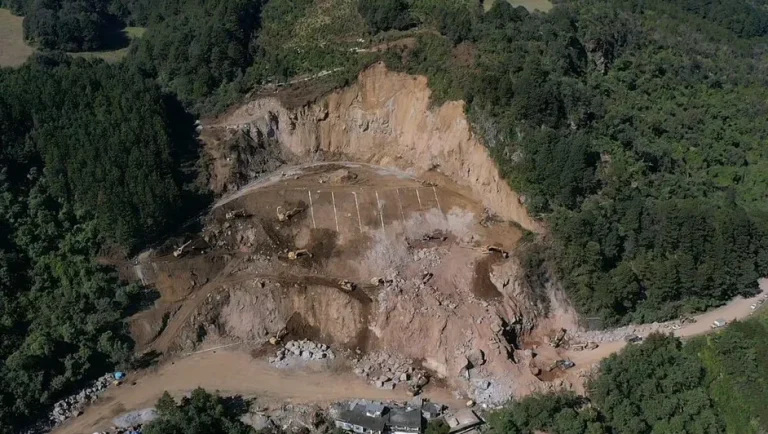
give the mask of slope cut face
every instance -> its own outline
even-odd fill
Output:
[[[281,101],[281,93],[255,99],[218,118],[204,123],[202,135],[212,162],[211,188],[217,192],[233,191],[261,172],[274,169],[274,161],[300,163],[322,160],[363,162],[402,170],[414,176],[423,177],[429,172],[438,173],[467,189],[486,207],[504,219],[514,221],[524,228],[533,231],[541,231],[541,225],[528,215],[521,198],[501,177],[487,150],[472,132],[461,101],[448,102],[438,107],[431,107],[431,95],[426,78],[388,71],[383,64],[377,64],[360,73],[357,83],[296,108],[286,108]]]

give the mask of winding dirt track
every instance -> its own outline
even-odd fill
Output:
[[[688,338],[716,331],[710,327],[714,321],[721,318],[731,322],[735,320],[743,319],[751,315],[753,311],[750,306],[762,297],[768,294],[768,279],[760,279],[759,283],[761,291],[757,296],[749,298],[737,297],[729,303],[721,307],[702,314],[695,317],[696,322],[684,326],[674,331],[674,335],[681,338]],[[627,344],[623,341],[603,342],[597,350],[576,352],[570,351],[565,354],[580,367],[590,366],[600,362],[604,358],[620,350]],[[667,330],[659,330],[665,332]]]
[[[87,409],[83,415],[54,430],[54,434],[87,434],[110,428],[112,418],[128,411],[152,406],[166,389],[174,396],[180,396],[197,387],[202,387],[209,390],[218,390],[223,394],[259,398],[260,403],[271,402],[277,404],[289,402],[294,404],[309,403],[328,404],[349,399],[404,400],[410,399],[403,390],[385,390],[374,388],[350,373],[316,372],[281,370],[273,368],[265,361],[255,359],[243,351],[208,351],[195,354],[164,365],[155,371],[132,376],[129,380],[137,382],[134,386],[129,382],[118,388],[111,388],[92,406]],[[455,405],[459,404],[446,390],[434,389],[425,394],[435,400]]]

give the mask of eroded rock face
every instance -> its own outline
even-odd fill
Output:
[[[279,152],[274,152],[274,161],[297,163],[320,160],[344,160],[364,162],[407,170],[418,176],[430,170],[436,170],[471,190],[476,197],[482,198],[487,207],[504,219],[513,220],[528,230],[541,231],[541,224],[529,216],[519,197],[501,177],[487,150],[472,132],[461,101],[448,102],[438,107],[430,107],[431,94],[426,78],[388,71],[383,64],[377,64],[360,73],[357,83],[327,95],[315,103],[292,110],[286,109],[277,98],[259,98],[237,108],[218,119],[206,123],[203,133],[213,164],[210,186],[217,193],[227,192],[229,187],[242,185],[242,173],[259,173],[265,162],[247,156],[248,149],[265,152],[270,143],[279,148]],[[256,143],[246,147],[242,143]]]

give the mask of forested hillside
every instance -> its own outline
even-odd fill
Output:
[[[583,314],[601,317],[604,325],[669,319],[681,313],[704,309],[756,289],[757,279],[768,271],[766,211],[765,142],[768,132],[766,116],[765,43],[763,24],[768,13],[759,2],[711,2],[710,8],[698,8],[695,2],[581,0],[562,4],[543,16],[498,1],[488,13],[479,13],[470,2],[458,10],[444,6],[463,2],[414,2],[411,15],[424,14],[428,3],[436,10],[428,13],[449,38],[423,34],[418,48],[390,57],[390,65],[429,76],[437,97],[466,99],[476,131],[483,135],[509,181],[525,195],[528,208],[550,223],[549,263]]]
[[[60,57],[36,57],[18,70],[0,70],[0,361],[0,432],[15,433],[49,404],[78,384],[130,359],[133,345],[121,319],[141,301],[139,288],[119,282],[114,271],[93,261],[103,247],[133,248],[166,232],[180,217],[183,174],[179,174],[183,121],[154,82],[127,68]]]

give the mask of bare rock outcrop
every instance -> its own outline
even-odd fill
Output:
[[[540,231],[542,226],[528,214],[519,197],[501,176],[488,151],[473,132],[465,114],[463,101],[451,101],[437,107],[431,106],[431,94],[426,77],[388,71],[383,64],[376,64],[361,72],[355,84],[333,92],[315,102],[290,111],[275,97],[257,98],[204,125],[202,135],[213,163],[210,186],[217,193],[225,192],[228,186],[242,186],[242,172],[259,172],[263,162],[257,161],[259,168],[250,167],[242,145],[232,147],[232,143],[259,143],[249,148],[263,150],[266,142],[280,147],[276,161],[297,163],[321,160],[342,160],[357,161],[398,168],[420,175],[433,170],[449,177],[483,200],[486,206],[502,218],[515,221],[527,230]]]

